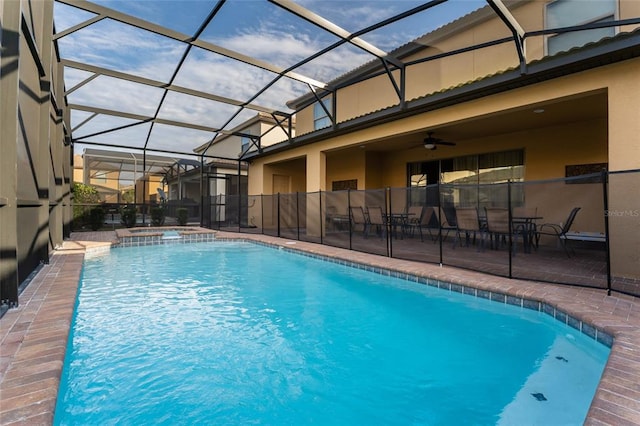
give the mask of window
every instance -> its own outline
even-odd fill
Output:
[[[331,120],[324,109],[318,101],[314,105],[314,130],[330,127],[332,124]],[[322,101],[327,111],[331,111],[332,107],[331,98],[326,98],[322,100]]]
[[[408,182],[411,187],[411,200],[433,205],[437,203],[438,191],[433,185],[438,183],[443,184],[440,195],[444,198],[440,201],[443,206],[448,204],[458,206],[476,206],[480,208],[487,206],[498,206],[508,200],[507,186],[495,184],[524,181],[524,150],[519,150],[509,151],[476,155],[470,155],[435,161],[408,164]],[[511,193],[512,205],[522,205],[524,201],[522,185],[513,185]]]
[[[546,8],[546,28],[550,29],[610,21],[615,20],[616,6],[616,0],[601,0],[595,1],[573,0],[557,0],[548,4]],[[605,37],[615,35],[615,27],[604,28],[569,32],[547,37],[547,53],[551,55],[577,47],[582,46],[587,43],[599,40]]]
[[[351,180],[332,181],[332,191],[351,190],[357,190],[357,179],[353,179]]]
[[[244,153],[248,150],[251,145],[251,140],[249,137],[245,136],[241,136],[241,152]]]

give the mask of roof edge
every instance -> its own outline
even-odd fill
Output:
[[[273,145],[264,149],[262,153],[256,153],[246,158],[248,161],[296,147],[317,142],[347,133],[372,127],[392,121],[466,102],[492,95],[612,64],[640,57],[640,31],[613,38],[530,63],[527,67],[527,73],[522,75],[519,69],[514,69],[444,91],[424,96],[407,102],[406,107],[395,106],[349,120],[338,124],[335,129],[328,128],[296,137],[291,143]]]

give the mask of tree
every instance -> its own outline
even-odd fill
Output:
[[[73,214],[74,228],[78,229],[89,220],[88,213],[92,206],[88,206],[86,204],[93,205],[101,203],[99,192],[95,187],[81,183],[74,182],[72,189],[73,199]]]
[[[122,190],[121,197],[121,202],[124,203],[128,204],[135,203],[135,189],[131,188],[123,191]]]
[[[98,190],[94,187],[90,185],[86,185],[82,183],[74,182],[72,190],[73,194],[74,202],[78,204],[97,204],[101,202],[100,196]]]

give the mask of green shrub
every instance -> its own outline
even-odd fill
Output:
[[[99,206],[92,208],[89,212],[89,223],[92,230],[95,231],[99,230],[103,226],[105,219],[105,212],[103,208]]]
[[[72,193],[73,215],[73,220],[72,229],[77,230],[81,229],[86,225],[92,223],[90,210],[91,208],[90,204],[97,204],[101,202],[99,193],[95,187],[76,182],[73,185],[71,189]]]
[[[188,214],[188,209],[186,208],[178,208],[177,211],[177,220],[179,225],[183,226],[187,224]]]
[[[165,220],[165,212],[163,207],[157,206],[159,207],[153,207],[151,210],[151,224],[154,226],[161,226],[164,224]]]
[[[121,223],[124,226],[128,228],[134,227],[136,225],[137,215],[137,211],[135,206],[125,206],[120,209]]]

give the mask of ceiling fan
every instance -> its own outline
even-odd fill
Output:
[[[433,134],[435,132],[428,132],[427,136],[423,141],[424,148],[430,150],[435,150],[437,147],[437,145],[455,146],[456,144],[453,142],[446,141],[442,139],[434,137]]]

